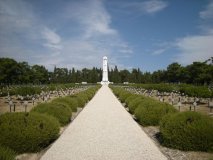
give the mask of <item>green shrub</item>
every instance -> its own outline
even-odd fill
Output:
[[[36,152],[46,147],[58,137],[59,131],[59,124],[57,120],[53,117],[42,114],[36,113],[7,113],[0,116],[0,145],[8,147],[12,149],[16,152],[18,153],[31,152]]]
[[[89,101],[89,97],[88,99],[86,92],[81,92],[75,95],[78,97],[81,97],[84,103],[84,104],[88,102]]]
[[[119,96],[120,101],[123,103],[124,103],[127,98],[132,95],[130,92],[124,91],[126,92],[121,92]]]
[[[15,156],[16,156],[15,152],[7,147],[0,146],[0,160],[15,160]]]
[[[130,113],[134,113],[135,110],[141,102],[142,100],[143,102],[144,97],[143,96],[139,96],[133,100],[129,102],[128,106]]]
[[[89,100],[91,100],[95,94],[97,89],[99,89],[97,87],[93,87],[91,88],[90,88],[87,90],[86,91],[87,96]]]
[[[182,113],[178,113],[165,116],[162,120],[160,124],[160,130],[162,137],[162,141],[163,145],[170,147],[189,151],[189,150],[200,151],[208,151],[213,152],[213,120],[212,118],[202,114],[195,112],[180,112]]]
[[[141,125],[142,124],[144,126],[154,126],[159,125],[159,123],[163,116],[169,113],[173,113],[176,112],[176,109],[172,106],[168,104],[159,102],[158,101],[150,100],[149,99],[141,102],[138,106],[135,111],[135,115]]]
[[[134,94],[131,94],[130,96],[126,98],[124,102],[125,102],[127,106],[128,106],[130,102],[137,98],[138,96]]]
[[[84,107],[86,102],[85,103],[85,99],[79,96],[73,95],[69,97],[74,98],[77,100],[78,106],[78,107],[83,108]]]
[[[112,90],[114,94],[118,97],[119,97],[119,95],[123,89],[121,88],[115,87],[111,87]]]
[[[69,107],[70,107],[73,112],[76,112],[77,111],[78,103],[76,99],[74,98],[68,97],[64,97],[62,98],[57,98],[52,101],[52,102],[57,103],[68,106]]]
[[[38,105],[34,108],[33,108],[31,112],[45,113],[46,114],[53,116],[57,119],[58,119],[59,123],[63,126],[69,123],[70,121],[71,115],[72,117],[72,112],[70,108],[66,105],[61,104],[52,102],[50,103],[42,103]]]

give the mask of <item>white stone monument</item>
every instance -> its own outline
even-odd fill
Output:
[[[109,84],[108,77],[108,67],[107,58],[105,55],[103,58],[103,72],[101,84],[104,85],[108,85]]]

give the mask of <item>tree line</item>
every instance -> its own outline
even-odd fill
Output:
[[[72,69],[55,67],[52,72],[48,71],[44,66],[40,65],[34,65],[30,66],[27,62],[18,62],[13,59],[9,58],[0,58],[0,84],[36,84],[59,83],[81,83],[79,82],[95,83],[100,82],[102,78],[102,69],[94,67],[91,69],[85,68],[80,70],[73,68]],[[169,65],[166,70],[162,70],[154,71],[153,73],[149,72],[143,72],[138,68],[134,68],[130,71],[126,69],[119,70],[117,66],[113,68],[108,69],[109,81],[116,83],[121,83],[125,82],[134,83],[184,83],[200,85],[206,84],[207,85],[213,83],[213,65],[208,63],[207,62],[194,62],[190,65],[184,66],[176,62]]]

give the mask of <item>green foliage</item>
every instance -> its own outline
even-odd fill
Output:
[[[212,118],[202,114],[195,112],[180,112],[182,113],[178,113],[165,116],[162,120],[160,124],[160,130],[162,137],[162,141],[163,145],[170,147],[188,151],[192,150],[195,151],[208,151],[213,152],[213,120]]]
[[[140,103],[136,109],[135,111],[135,115],[140,124],[144,126],[154,126],[159,125],[159,123],[163,116],[169,113],[172,113],[177,112],[175,108],[174,107],[170,105],[165,103],[159,102],[155,100],[147,98],[144,99],[144,100],[140,102]]]
[[[0,116],[0,145],[8,147],[12,149],[16,152],[18,153],[31,152],[36,152],[46,147],[58,137],[59,131],[59,124],[57,120],[53,117],[42,114],[36,113],[7,113]]]
[[[0,146],[0,160],[15,160],[15,156],[16,156],[15,152],[7,147]]]
[[[183,93],[186,95],[193,97],[195,97],[193,96],[207,98],[209,97],[213,97],[213,92],[210,90],[209,90],[207,86],[197,86],[186,84],[179,84],[181,85],[175,84],[134,84],[130,86],[132,86],[138,88],[143,88],[149,90],[157,90],[161,92],[171,92],[175,91]]]
[[[52,102],[64,105],[69,107],[69,109],[70,107],[72,111],[75,112],[77,111],[78,103],[76,99],[71,97],[67,97],[69,96],[65,97],[59,98],[53,100]]]
[[[86,102],[84,98],[76,95],[73,95],[69,97],[76,99],[78,104],[78,107],[83,108],[84,107]]]
[[[135,114],[136,117],[140,124],[141,124],[144,126],[155,125],[159,125],[159,123],[161,119],[165,114],[177,112],[175,108],[172,106],[168,104],[160,102],[151,98],[140,95],[133,94],[129,92],[122,88],[118,87],[111,87],[114,93],[120,98],[121,102],[124,101],[126,102],[130,113]]]
[[[208,89],[207,87],[201,86],[184,85],[183,85],[180,85],[180,92],[192,97],[200,97],[204,98],[213,97],[213,92]]]
[[[33,109],[31,112],[35,112],[42,113],[53,116],[57,119],[58,119],[58,120],[62,126],[63,126],[69,123],[70,121],[70,119],[72,115],[72,110],[66,105],[58,103],[51,102],[49,103],[42,103],[38,105],[34,108]]]
[[[144,98],[144,96],[137,96],[137,98],[133,99],[135,100],[130,101],[128,105],[129,111],[130,113],[134,113],[135,109],[139,106],[137,105],[140,105],[140,102],[141,104]]]
[[[123,103],[124,103],[126,99],[130,96],[131,96],[131,93],[127,92],[121,92],[119,96],[120,101]]]
[[[81,70],[77,70],[74,68],[70,69],[66,68],[59,68],[55,66],[53,72],[49,72],[44,66],[36,65],[31,66],[26,62],[16,62],[15,60],[8,58],[0,58],[0,83],[3,84],[36,84],[59,83],[79,83],[83,82],[94,83],[100,82],[102,77],[102,70],[94,67],[91,69],[84,68]],[[154,71],[153,73],[141,71],[139,68],[133,68],[131,72],[125,69],[120,71],[117,66],[109,70],[109,79],[111,82],[118,83],[128,82],[133,83],[183,83],[199,85],[210,84],[213,82],[213,65],[207,63],[207,61],[212,61],[212,57],[205,62],[194,62],[191,64],[186,66],[182,66],[176,62],[169,64],[166,70],[162,70]]]
[[[135,99],[139,97],[136,95],[131,94],[130,96],[126,98],[124,102],[125,102],[127,106],[128,106],[130,102],[135,100]]]

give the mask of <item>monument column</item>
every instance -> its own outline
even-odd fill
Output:
[[[101,84],[103,85],[104,84],[108,85],[109,84],[108,77],[108,67],[107,58],[105,55],[103,58],[103,71]]]

